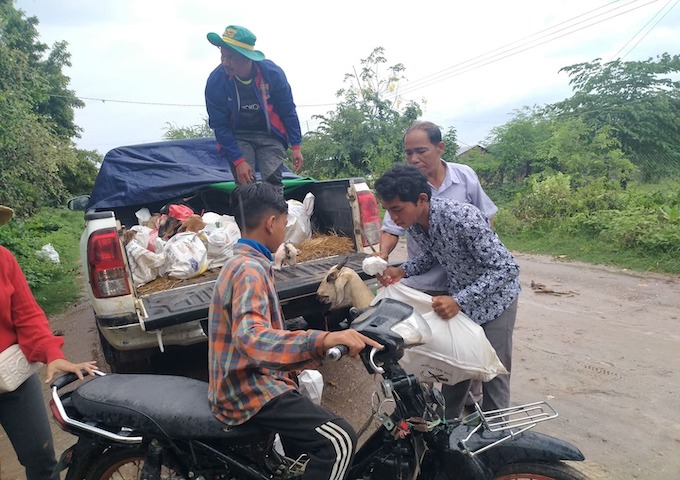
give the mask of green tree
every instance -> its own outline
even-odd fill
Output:
[[[319,179],[353,176],[378,176],[395,164],[403,159],[402,138],[404,131],[421,113],[421,107],[415,102],[403,103],[398,93],[405,68],[401,63],[384,68],[387,62],[383,48],[378,47],[365,59],[361,60],[361,71],[346,74],[344,81],[347,85],[336,93],[340,101],[335,110],[314,118],[321,122],[317,129],[305,135],[302,148],[305,159],[304,172]]]
[[[213,137],[215,132],[209,127],[208,118],[204,117],[202,123],[186,127],[182,127],[170,122],[166,122],[165,132],[163,135],[164,140],[175,140],[206,137]]]
[[[602,179],[620,184],[634,172],[634,166],[622,150],[620,143],[614,134],[613,127],[606,125],[594,130],[579,117],[559,117],[551,118],[537,110],[526,109],[516,112],[515,117],[504,125],[496,128],[492,132],[489,148],[497,163],[498,173],[494,181],[501,184],[505,181],[522,182],[526,179],[537,176],[544,178],[559,173],[568,175],[575,186],[583,185],[594,179]]]
[[[680,83],[677,79],[680,72],[680,55],[672,56],[665,53],[649,60],[624,62],[620,60],[603,63],[598,59],[565,67],[560,69],[569,75],[574,92],[573,96],[563,101],[546,107],[546,111],[563,118],[579,117],[594,132],[610,125],[612,135],[620,141],[621,148],[642,171],[647,179],[670,173],[680,173]]]
[[[445,145],[445,150],[442,156],[442,159],[448,162],[456,162],[456,155],[460,147],[457,142],[457,132],[454,127],[450,127],[443,132],[442,139]]]
[[[59,176],[65,188],[70,196],[74,196],[91,193],[100,166],[103,158],[99,152],[87,150],[75,149],[70,156],[63,156],[58,168]]]
[[[44,60],[48,47],[39,41],[36,27],[38,20],[34,17],[26,18],[23,12],[15,9],[11,0],[0,0],[0,202],[12,205],[19,214],[33,213],[38,207],[62,205],[67,193],[59,170],[61,166],[74,164],[77,160],[71,138],[78,135],[78,129],[73,122],[73,109],[83,105],[67,87],[70,80],[61,71],[63,67],[70,65],[65,42],[57,43]]]

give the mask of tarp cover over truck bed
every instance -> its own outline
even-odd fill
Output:
[[[200,189],[216,183],[234,181],[233,176],[226,160],[218,155],[216,139],[209,137],[204,138],[177,140],[120,147],[111,150],[105,156],[90,197],[89,208],[100,209],[141,205],[190,194]],[[300,178],[284,166],[283,177],[289,179]]]

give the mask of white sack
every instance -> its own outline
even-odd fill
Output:
[[[310,191],[305,197],[303,202],[295,200],[288,200],[288,219],[286,227],[286,232],[284,242],[289,242],[295,244],[302,242],[303,240],[310,239],[312,235],[311,224],[311,219],[314,209],[314,205],[315,197]]]
[[[431,296],[400,283],[381,288],[372,304],[383,298],[392,298],[409,304],[425,318],[432,330],[432,340],[427,344],[407,349],[400,363],[407,373],[415,375],[422,381],[437,382],[452,385],[468,379],[480,380],[484,382],[489,381],[499,374],[508,374],[485,335],[484,330],[462,312],[448,320],[443,319],[432,310],[431,304],[432,300]]]
[[[176,234],[169,239],[163,247],[165,258],[164,273],[171,277],[182,279],[187,279],[204,273],[207,268],[208,263],[207,258],[207,249],[203,242],[197,234],[193,232],[184,232]]]
[[[165,259],[165,255],[152,252],[144,247],[138,242],[133,239],[125,247],[128,259],[128,262],[132,276],[134,285],[138,287],[151,281],[159,276],[159,269],[164,265]],[[139,232],[135,238],[141,234]]]
[[[321,405],[324,383],[322,374],[317,370],[305,369],[298,376],[299,392],[308,397],[317,405]]]
[[[225,215],[216,215],[211,212],[207,212],[203,217],[203,221],[206,222],[206,226],[199,233],[207,248],[207,269],[220,268],[232,254],[234,245],[241,236],[240,231],[233,216]]]

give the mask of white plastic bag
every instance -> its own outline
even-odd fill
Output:
[[[206,225],[201,231],[200,236],[206,245],[207,251],[207,269],[220,268],[232,254],[235,242],[241,237],[239,228],[233,216],[225,215],[218,216],[211,212],[207,212],[202,218]]]
[[[369,256],[363,260],[362,265],[362,269],[367,275],[374,276],[378,274],[382,274],[388,265],[388,264],[383,258],[376,256]]]
[[[41,250],[36,251],[36,256],[40,259],[46,261],[51,261],[52,263],[59,264],[60,262],[60,257],[58,253],[52,245],[49,243],[42,246]]]
[[[299,389],[300,393],[308,397],[317,405],[321,405],[324,383],[322,374],[317,370],[306,369],[299,373],[298,378]]]
[[[207,249],[203,242],[197,234],[193,232],[185,232],[176,234],[169,239],[162,248],[165,255],[164,273],[171,277],[182,279],[187,279],[204,273],[207,268],[208,263],[207,258]]]
[[[312,234],[311,227],[311,219],[314,209],[314,205],[315,197],[310,191],[305,197],[303,202],[295,200],[288,200],[288,219],[286,227],[286,232],[284,241],[296,244],[311,238]]]
[[[128,243],[125,247],[128,258],[128,262],[132,276],[134,285],[137,287],[150,282],[159,276],[160,272],[160,268],[164,265],[165,257],[164,253],[155,253],[142,246],[140,241],[135,241],[140,234],[138,232],[134,239]],[[143,232],[140,236],[144,237]]]
[[[397,282],[379,290],[373,304],[383,298],[392,298],[409,304],[425,318],[432,330],[432,340],[424,345],[406,349],[400,363],[407,372],[417,376],[421,381],[438,382],[451,385],[470,379],[489,381],[499,374],[509,373],[502,364],[488,340],[483,329],[462,312],[448,320],[443,319],[432,310],[431,304],[432,300],[431,296]]]

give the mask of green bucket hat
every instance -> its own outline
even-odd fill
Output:
[[[6,223],[11,219],[13,215],[13,211],[11,208],[1,205],[0,206],[0,226],[5,224]]]
[[[260,51],[253,49],[257,38],[252,32],[245,28],[240,26],[230,25],[225,30],[222,37],[215,33],[208,33],[207,38],[211,44],[220,47],[228,47],[237,52],[254,61],[261,61],[265,59],[265,55]]]

